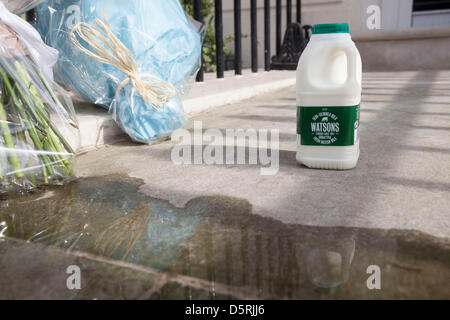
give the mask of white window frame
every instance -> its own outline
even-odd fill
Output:
[[[443,9],[441,10],[419,11],[412,13],[412,27],[422,27],[445,26],[450,26],[450,9]]]

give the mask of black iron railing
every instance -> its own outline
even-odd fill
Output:
[[[215,56],[217,74],[217,78],[223,78],[224,74],[223,25],[222,0],[215,0],[215,13],[216,57]],[[242,75],[242,20],[241,0],[234,0],[234,67],[236,75]],[[254,73],[258,72],[258,47],[257,8],[258,0],[243,0],[250,1],[250,18],[251,28],[250,32],[251,50],[251,69]],[[274,0],[264,0],[264,71],[270,71],[271,67],[271,5]],[[282,46],[282,18],[283,0],[276,0],[276,55],[280,54]],[[289,26],[292,22],[292,0],[286,0],[286,25]],[[194,19],[202,22],[201,11],[201,0],[194,0]],[[301,24],[301,0],[296,0],[296,22]],[[197,81],[203,81],[203,67],[198,74]]]
[[[250,9],[251,13],[250,17],[251,23],[251,66],[252,72],[257,72],[258,70],[258,56],[257,51],[258,53],[257,31],[257,5],[256,0],[251,0],[251,7]],[[216,2],[221,2],[221,0],[217,0]]]
[[[223,16],[222,1],[215,0],[215,27],[216,49],[216,54],[217,74],[217,78],[224,78],[224,55],[223,44],[224,46],[223,39]]]
[[[264,65],[265,71],[270,71],[271,53],[271,47],[270,34],[271,30],[270,13],[271,9],[270,6],[270,0],[265,0],[264,3],[264,19],[265,23],[264,30]]]
[[[194,10],[194,19],[198,21],[202,21],[201,2],[202,1],[194,1],[193,12]],[[201,67],[197,76],[197,81],[199,82],[203,82],[204,79],[203,74],[203,56],[202,59]]]
[[[235,37],[234,35],[235,43],[235,74],[238,75],[242,75],[242,36],[241,9],[241,0],[234,0],[234,17]]]

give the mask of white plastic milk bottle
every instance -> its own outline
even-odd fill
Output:
[[[347,23],[314,25],[310,41],[301,56],[297,70],[297,154],[296,158],[298,162],[312,168],[333,169],[341,170],[354,168],[358,162],[359,154],[359,130],[362,72],[362,64],[360,55],[349,33],[349,27]]]

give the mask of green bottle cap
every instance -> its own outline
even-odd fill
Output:
[[[349,33],[349,27],[348,23],[335,23],[331,24],[317,24],[313,26],[313,29],[312,34],[319,34],[340,33]]]

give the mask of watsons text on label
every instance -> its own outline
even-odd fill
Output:
[[[334,107],[298,107],[298,127],[297,132],[300,136],[301,145],[322,145],[345,146],[354,145],[358,137],[359,123],[359,105],[354,106]]]

